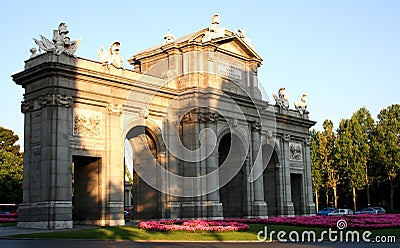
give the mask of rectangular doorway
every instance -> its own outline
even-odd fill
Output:
[[[302,210],[303,205],[302,200],[302,174],[298,174],[292,173],[290,174],[291,190],[292,201],[294,205],[294,211],[295,215],[301,215],[303,211]]]
[[[100,175],[101,169],[101,158],[97,157],[79,156],[73,156],[73,220],[75,224],[96,224],[97,221],[101,219],[101,208],[102,204],[101,199],[101,179]]]

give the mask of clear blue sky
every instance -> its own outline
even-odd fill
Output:
[[[304,1],[197,1],[164,1],[23,1],[15,0],[2,3],[0,11],[0,42],[2,62],[0,68],[0,94],[1,104],[0,125],[12,129],[22,138],[23,134],[23,116],[20,111],[23,90],[12,81],[11,75],[23,70],[24,62],[30,56],[29,49],[36,46],[32,38],[38,38],[40,34],[50,38],[60,22],[66,22],[70,31],[69,35],[72,39],[83,38],[77,56],[97,60],[97,52],[100,44],[107,47],[115,40],[121,41],[121,53],[125,60],[134,54],[144,49],[162,42],[164,35],[168,29],[177,37],[199,30],[209,25],[212,14],[219,13],[222,19],[221,24],[231,30],[244,28],[264,61],[259,73],[259,80],[267,91],[272,102],[271,94],[284,85],[292,108],[294,100],[299,100],[302,93],[307,93],[310,117],[318,122],[315,127],[320,130],[324,119],[332,119],[336,128],[341,118],[348,118],[359,108],[365,106],[375,119],[378,111],[400,101],[400,1],[391,0],[370,1],[366,0]],[[125,66],[130,68],[129,64],[125,61]]]

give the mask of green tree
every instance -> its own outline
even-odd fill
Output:
[[[400,184],[400,180],[398,178],[400,171],[400,104],[394,104],[380,111],[372,139],[372,145],[375,163],[374,164],[380,167],[377,171],[380,171],[380,178],[386,181],[390,184],[390,209],[394,211],[394,189]]]
[[[312,180],[313,191],[315,195],[315,199],[316,209],[317,213],[319,210],[319,192],[324,188],[326,179],[326,175],[319,152],[318,153],[319,145],[318,138],[319,132],[313,129],[310,133],[311,140],[310,151],[311,164]]]
[[[334,205],[337,209],[338,201],[337,190],[337,186],[339,182],[339,171],[337,166],[334,162],[334,155],[335,135],[333,131],[333,123],[329,120],[325,120],[323,124],[323,131],[317,133],[318,139],[318,153],[321,161],[321,165],[327,174],[327,178],[326,183],[327,187],[332,188],[334,196]]]
[[[18,203],[22,201],[23,177],[23,160],[22,155],[19,150],[21,148],[16,143],[19,138],[13,131],[0,126],[0,201],[3,203]]]
[[[365,168],[367,164],[369,151],[369,146],[367,142],[367,137],[364,133],[357,119],[354,116],[350,119],[342,119],[339,125],[337,132],[336,143],[335,145],[336,149],[335,155],[337,166],[339,164],[342,181],[346,180],[346,185],[348,185],[352,191],[354,210],[357,210],[356,197],[356,191],[364,188],[366,184]]]
[[[15,143],[19,140],[19,139],[18,135],[14,134],[14,133],[12,130],[4,128],[5,127],[0,126],[0,150],[10,152],[14,154],[19,154],[20,150],[20,146]]]
[[[23,160],[21,155],[16,155],[10,152],[6,151],[0,150],[0,201],[3,203],[18,203],[22,202],[23,178]]]
[[[369,192],[370,184],[370,176],[371,178],[369,167],[371,167],[371,143],[373,131],[375,127],[374,121],[369,111],[364,107],[362,107],[354,113],[352,117],[353,121],[356,120],[359,125],[361,129],[362,135],[361,139],[358,140],[359,146],[365,148],[361,148],[361,151],[365,157],[366,157],[367,161],[365,165],[365,179],[366,187],[367,201],[368,207],[370,204],[370,190]]]

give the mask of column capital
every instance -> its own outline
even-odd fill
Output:
[[[26,113],[32,110],[33,110],[33,101],[29,101],[25,100],[21,102],[21,112],[25,114]]]
[[[198,120],[201,122],[214,122],[218,121],[219,116],[218,112],[208,112],[206,113],[199,113],[198,116]]]
[[[259,132],[261,132],[262,126],[261,122],[257,121],[253,121],[255,122],[250,122],[250,126],[252,131]]]
[[[109,103],[107,106],[108,113],[111,115],[121,116],[120,115],[122,114],[123,110],[123,105],[121,104],[117,104]]]
[[[289,142],[291,139],[291,138],[290,134],[285,134],[283,135],[283,139],[285,142]]]
[[[45,95],[41,95],[38,99],[39,104],[43,107],[54,106],[66,107],[67,108],[71,107],[73,102],[72,97],[72,96],[57,94],[43,94]]]
[[[304,142],[306,146],[310,146],[311,142],[311,138],[310,137],[306,137],[308,138],[305,138]]]

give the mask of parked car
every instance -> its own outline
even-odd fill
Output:
[[[376,211],[375,209],[371,207],[366,207],[368,208],[364,208],[360,210],[355,212],[355,214],[375,214],[377,213],[377,209]]]
[[[349,215],[353,214],[353,211],[349,209],[337,209],[327,215],[332,216],[337,216],[337,215],[341,216],[345,215]]]
[[[368,208],[364,208],[356,212],[356,214],[385,214],[386,212],[386,210],[384,208],[380,207],[366,207]]]
[[[332,207],[327,207],[325,208],[324,208],[316,213],[318,214],[316,215],[321,215],[325,216],[329,214],[330,213],[331,213],[336,209]]]
[[[383,208],[381,207],[373,207],[373,209],[375,209],[377,214],[385,214],[386,212],[387,211]]]

